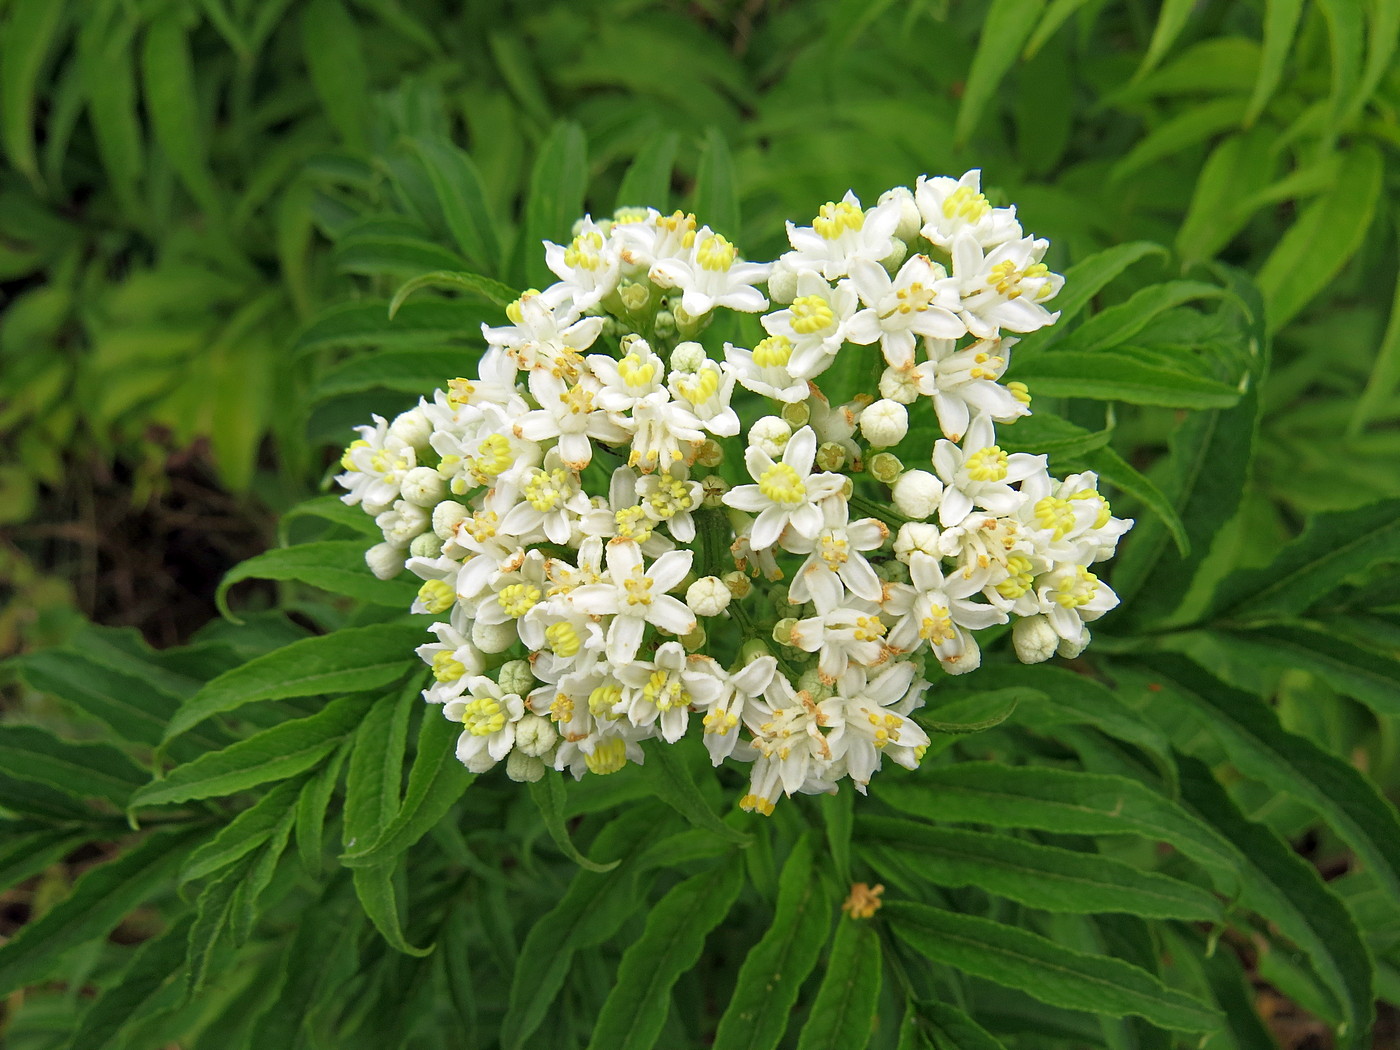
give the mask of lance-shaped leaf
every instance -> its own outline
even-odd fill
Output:
[[[867,1045],[871,1039],[881,987],[882,957],[879,939],[871,922],[845,917],[839,920],[824,974],[810,1013],[799,1037],[798,1050],[846,1050]]]
[[[736,177],[729,147],[722,133],[718,129],[712,128],[707,132],[696,180],[694,210],[700,223],[709,226],[716,232],[730,238],[737,238],[741,232]]]
[[[614,861],[604,863],[596,862],[583,855],[573,843],[564,820],[565,790],[561,775],[552,775],[547,771],[541,779],[530,784],[530,793],[537,806],[546,828],[551,838],[564,854],[585,870],[600,873],[611,871],[620,862]]]
[[[1221,286],[1197,281],[1180,280],[1150,285],[1130,297],[1126,302],[1101,311],[1064,337],[1056,352],[1094,352],[1128,342],[1163,312],[1188,302],[1229,297],[1231,293]]]
[[[421,158],[448,227],[460,251],[468,258],[489,270],[496,270],[502,263],[501,248],[479,171],[469,155],[444,138],[412,139],[409,144]],[[517,296],[512,295],[497,305],[505,305]]]
[[[380,697],[360,721],[351,744],[349,766],[347,771],[342,834],[346,848],[374,841],[398,807],[409,719],[416,707],[422,705],[418,694],[422,675],[414,675],[403,687]]]
[[[955,139],[958,144],[964,144],[976,129],[985,107],[994,96],[998,85],[1015,62],[1023,44],[1027,41],[1044,11],[1046,0],[995,0],[986,14],[963,94],[956,122]]]
[[[574,122],[560,122],[555,124],[539,153],[532,171],[523,232],[523,242],[526,276],[532,287],[542,288],[555,278],[545,264],[541,243],[546,240],[557,241],[567,238],[572,224],[584,211],[584,196],[588,179],[587,146],[583,130]]]
[[[929,1001],[910,1001],[900,1028],[899,1050],[1005,1050],[1004,1046],[962,1011],[947,1004]]]
[[[616,207],[653,207],[664,213],[669,206],[670,185],[679,139],[678,133],[673,131],[665,134],[650,136],[638,151],[619,185]]]
[[[115,1041],[123,1025],[135,1016],[162,990],[184,965],[192,913],[188,913],[164,932],[142,943],[135,951],[130,962],[115,983],[104,989],[82,1015],[67,1044],[68,1050],[106,1050],[123,1045]]]
[[[225,575],[216,592],[215,599],[221,614],[235,622],[240,622],[227,606],[227,592],[234,584],[247,579],[264,579],[302,582],[329,592],[348,596],[368,603],[397,608],[407,608],[412,604],[416,590],[414,584],[406,580],[381,580],[372,575],[365,562],[365,544],[359,540],[321,541],[267,551],[240,563]]]
[[[12,776],[41,783],[79,799],[89,798],[104,799],[119,807],[125,806],[132,793],[149,779],[149,773],[123,752],[107,744],[66,742],[42,729],[22,725],[0,726],[0,767]]]
[[[293,808],[302,785],[298,782],[289,782],[277,786],[252,806],[240,813],[211,839],[193,852],[181,870],[179,877],[181,883],[208,876],[239,860],[267,841]]]
[[[0,844],[0,893],[42,871],[85,842],[86,835],[67,829],[54,829],[45,823],[8,821],[5,826],[5,839]]]
[[[1162,367],[1138,360],[1126,353],[1103,350],[1088,353],[1057,347],[1055,351],[1030,358],[1026,363],[1015,368],[1012,378],[1023,381],[1039,394],[1062,397],[1076,397],[1179,408],[1221,408],[1235,404],[1241,396],[1238,388],[1198,374]]]
[[[1317,675],[1339,692],[1358,700],[1380,715],[1390,717],[1400,715],[1400,660],[1385,654],[1364,649],[1333,633],[1307,628],[1281,625],[1249,631],[1232,631],[1225,634],[1233,653],[1276,668],[1306,670]]]
[[[394,882],[394,874],[397,858],[383,863],[354,869],[353,876],[355,890],[362,906],[378,931],[395,950],[408,955],[420,957],[430,954],[435,949],[435,943],[421,949],[406,941],[400,921],[398,895]]]
[[[1121,912],[1143,916],[1217,922],[1223,919],[1222,907],[1213,895],[1188,883],[1139,869],[1110,857],[1033,843],[1004,835],[929,826],[902,820],[869,816],[861,824],[861,839],[900,854],[920,877],[936,885],[955,887],[974,886],[1033,908],[1070,913]]]
[[[743,865],[733,857],[717,871],[707,871],[679,883],[649,910],[643,934],[625,951],[612,989],[603,1005],[589,1044],[590,1050],[646,1050],[654,1046],[668,1015],[672,987],[698,962],[707,934],[724,919],[743,885]]]
[[[327,309],[311,322],[298,338],[296,350],[304,352],[335,346],[430,346],[448,340],[468,340],[479,346],[482,323],[499,323],[499,308],[492,305],[456,300],[436,300],[404,303],[392,318],[388,314],[388,300],[347,302]]]
[[[403,284],[390,302],[388,308],[391,319],[414,292],[426,287],[448,288],[467,292],[501,307],[508,306],[520,297],[519,293],[509,285],[475,273],[464,271],[434,271],[416,276]]]
[[[212,716],[226,713],[255,702],[377,688],[399,679],[414,667],[413,649],[426,640],[422,628],[416,625],[377,624],[365,627],[346,628],[327,635],[303,639],[242,664],[212,680],[177,712],[164,736],[168,741]]]
[[[647,762],[641,767],[641,775],[645,776],[659,798],[678,812],[692,825],[709,831],[739,845],[747,845],[752,837],[724,823],[705,800],[690,770],[668,743],[647,750]]]
[[[891,901],[879,913],[898,936],[927,958],[1023,992],[1050,1005],[1101,1014],[1140,1016],[1156,1026],[1174,1031],[1209,1032],[1221,1025],[1220,1014],[1195,998],[1165,985],[1150,973],[1113,958],[1082,953],[1034,933],[977,916],[957,914],[911,902]]]
[[[715,1050],[774,1050],[782,1037],[804,981],[815,965],[833,924],[834,901],[815,864],[815,838],[809,835],[800,840],[783,866],[773,922],[758,943],[749,951],[739,971],[735,991],[719,1023],[714,1045]]]
[[[322,374],[311,392],[312,401],[319,401],[369,390],[388,390],[420,394],[442,385],[453,377],[470,373],[476,366],[480,354],[475,349],[432,347],[392,347],[376,353],[352,357]],[[364,521],[374,521],[357,506],[354,510]],[[363,547],[360,557],[364,560]]]

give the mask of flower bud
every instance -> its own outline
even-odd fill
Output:
[[[509,694],[513,693],[524,698],[535,686],[536,681],[529,663],[524,660],[511,660],[502,665],[497,674],[497,680],[503,692]]]
[[[430,517],[425,509],[403,500],[396,500],[390,510],[377,516],[375,521],[384,533],[385,542],[401,549],[406,549],[414,537],[425,531],[430,523]]]
[[[531,712],[527,712],[516,725],[516,750],[528,756],[537,758],[549,752],[555,745],[558,739],[558,734],[554,726],[549,720]]]
[[[752,583],[746,573],[738,570],[732,570],[724,574],[721,578],[733,598],[742,599],[748,596],[753,591]]]
[[[388,429],[388,435],[402,441],[406,444],[419,449],[427,447],[434,428],[426,413],[420,408],[414,408],[398,415]]]
[[[517,749],[510,752],[507,757],[506,764],[506,773],[509,779],[518,783],[531,783],[539,781],[544,775],[547,767],[540,759],[527,754]]]
[[[889,399],[880,399],[861,412],[859,423],[862,435],[871,446],[878,448],[887,448],[898,444],[906,435],[909,427],[908,414],[903,404]]]
[[[486,624],[479,620],[472,622],[471,633],[471,640],[482,652],[490,654],[502,652],[510,648],[518,639],[518,632],[513,621],[494,624]]]
[[[702,649],[706,643],[708,636],[704,626],[697,624],[696,630],[680,637],[679,640],[686,651],[693,653]]]
[[[700,443],[696,456],[696,464],[706,468],[714,468],[724,461],[723,447],[716,441],[712,439],[706,439]]]
[[[648,284],[633,282],[623,282],[617,291],[625,311],[636,315],[642,313],[650,306],[651,292]]]
[[[405,500],[417,506],[427,509],[432,509],[441,501],[446,492],[446,483],[435,468],[423,466],[412,469],[404,477],[401,484],[402,495]]]
[[[796,296],[798,279],[796,270],[780,259],[772,267],[768,280],[768,290],[770,299],[777,304],[790,304]]]
[[[1077,641],[1072,641],[1068,639],[1061,639],[1056,649],[1056,655],[1066,659],[1074,659],[1083,653],[1090,643],[1091,635],[1088,627],[1083,627]]]
[[[391,579],[400,573],[404,567],[405,559],[403,550],[385,542],[370,547],[366,553],[366,562],[371,571],[378,579],[385,580]]]
[[[659,310],[653,322],[653,326],[656,336],[660,339],[669,339],[677,333],[677,322],[674,313],[669,310]]]
[[[763,657],[768,657],[772,655],[768,647],[761,639],[751,638],[742,645],[740,652],[740,662],[745,665]]]
[[[877,480],[887,484],[894,484],[903,474],[903,463],[894,455],[887,452],[881,452],[871,457],[867,468],[870,474]]]
[[[1060,638],[1044,615],[1037,614],[1018,619],[1013,626],[1012,633],[1013,646],[1017,657],[1022,663],[1031,664],[1043,662],[1055,655],[1057,647],[1061,644]]]
[[[892,276],[897,272],[908,253],[908,246],[906,242],[898,238],[894,238],[892,251],[880,261],[881,266]]]
[[[410,557],[430,559],[436,558],[441,554],[443,547],[443,541],[432,532],[425,532],[412,539],[408,549]]]
[[[442,501],[433,508],[431,520],[432,530],[437,537],[445,541],[453,538],[458,524],[470,516],[470,511],[463,505],[454,501]]]
[[[749,444],[760,449],[776,460],[780,458],[785,447],[792,434],[792,430],[786,422],[777,416],[766,416],[757,420],[750,429],[748,437]]]
[[[838,442],[825,442],[818,446],[815,457],[815,463],[820,470],[831,472],[839,471],[845,466],[847,458],[847,449]]]
[[[899,220],[893,233],[894,238],[907,242],[918,234],[923,224],[923,219],[918,207],[913,193],[909,188],[901,186],[890,189],[882,194],[877,203],[882,206],[893,200],[899,201]]]
[[[938,508],[943,491],[942,482],[934,475],[926,471],[911,470],[903,473],[895,483],[892,490],[893,501],[899,512],[909,518],[918,520],[930,517]]]
[[[733,597],[723,581],[715,576],[705,576],[692,583],[685,593],[685,601],[690,610],[698,616],[710,617],[719,615],[726,609]]]
[[[912,554],[918,552],[937,558],[942,557],[939,547],[940,531],[936,525],[922,522],[910,522],[901,526],[897,532],[894,544],[894,552],[899,560],[908,563]]]
[[[719,508],[723,506],[723,495],[729,491],[731,486],[727,481],[718,475],[709,475],[700,480],[703,507],[712,508]]]
[[[699,342],[686,341],[678,344],[672,353],[670,361],[672,369],[687,373],[695,373],[703,366],[708,359],[704,349]]]
[[[905,405],[915,403],[919,394],[916,375],[912,369],[904,370],[888,367],[882,373],[879,383],[879,391],[882,397]]]
[[[785,404],[781,412],[781,418],[793,428],[799,428],[807,424],[811,417],[811,409],[805,401],[798,401]]]
[[[952,675],[964,674],[977,669],[980,665],[980,649],[975,640],[969,639],[967,646],[962,652],[950,659],[944,659],[940,661],[945,672]]]

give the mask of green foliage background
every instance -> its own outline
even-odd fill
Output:
[[[669,3],[615,0],[526,5],[383,0],[0,0],[0,493],[0,569],[11,586],[0,620],[12,686],[0,738],[0,879],[28,920],[0,950],[7,1047],[491,1047],[1266,1048],[1274,1045],[1245,979],[1265,980],[1349,1047],[1371,1046],[1376,1000],[1400,1004],[1400,823],[1394,810],[1400,706],[1400,319],[1396,240],[1400,3],[1388,0]],[[364,517],[321,491],[349,427],[462,373],[502,294],[545,279],[538,242],[618,203],[691,207],[757,259],[782,251],[782,219],[806,221],[820,202],[976,166],[1068,272],[1063,323],[1018,346],[1013,373],[1037,394],[1037,415],[1010,431],[1064,469],[1097,469],[1139,519],[1112,573],[1125,604],[1102,622],[1086,660],[1026,670],[998,653],[970,680],[943,680],[926,715],[937,745],[917,773],[887,772],[867,798],[800,799],[766,822],[733,810],[738,788],[685,746],[585,784],[474,782],[450,756],[450,727],[422,715],[407,583],[374,581],[362,568]],[[71,590],[44,537],[92,504],[94,472],[118,478],[135,506],[170,495],[175,463],[194,462],[273,549],[234,570],[218,593],[227,613],[178,647],[152,651],[109,602]],[[837,910],[853,879],[886,885],[885,908],[865,922]],[[407,280],[435,271],[474,275],[414,295],[389,319],[389,302]]]

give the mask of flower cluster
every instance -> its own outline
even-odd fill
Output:
[[[1085,626],[1118,602],[1089,567],[1109,557],[1131,521],[1114,517],[1091,472],[1054,479],[1043,456],[1002,450],[993,429],[1030,413],[1026,387],[1002,381],[1016,334],[1034,331],[1057,319],[1047,306],[1064,282],[1041,261],[1048,242],[1024,235],[1012,208],[991,207],[973,170],[960,178],[922,178],[865,209],[854,195],[823,205],[808,227],[787,226],[792,249],[771,265],[744,261],[729,240],[688,214],[626,209],[608,221],[581,220],[569,245],[545,244],[555,285],[526,292],[506,309],[507,324],[482,330],[487,345],[474,378],[457,378],[390,423],[378,418],[344,454],[344,499],[374,516],[385,538],[367,553],[371,569],[385,579],[407,569],[423,581],[412,611],[438,617],[419,653],[434,675],[424,697],[464,726],[456,754],[476,773],[504,760],[513,779],[536,780],[547,768],[601,774],[644,759],[641,741],[700,732],[713,760],[752,763],[744,808],[768,814],[782,793],[830,791],[847,776],[862,790],[885,759],[914,768],[930,740],[912,716],[935,678],[979,666],[978,631],[1010,623],[1016,654],[1028,662],[1078,654],[1090,639]],[[748,345],[705,346],[703,333],[724,310],[759,316]]]

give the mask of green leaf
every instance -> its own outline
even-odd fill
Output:
[[[104,989],[83,1013],[66,1045],[67,1050],[106,1050],[125,1045],[116,1041],[123,1026],[145,1008],[161,992],[184,965],[192,913],[187,913],[165,931],[141,943],[117,981]]]
[[[422,957],[431,953],[437,945],[431,944],[425,948],[419,948],[406,941],[400,922],[398,899],[393,880],[396,859],[381,864],[353,869],[353,879],[356,893],[366,913],[389,945],[397,951],[411,956]]]
[[[1359,434],[1367,424],[1379,418],[1400,384],[1400,277],[1398,277],[1385,330],[1377,349],[1375,360],[1364,390],[1356,405],[1348,426],[1348,434]]]
[[[511,984],[508,1009],[499,1029],[502,1050],[525,1050],[529,1042],[559,994],[577,951],[602,943],[614,934],[627,918],[645,905],[645,891],[639,888],[640,867],[635,861],[660,833],[664,823],[656,819],[656,810],[638,807],[606,826],[594,841],[593,852],[600,857],[610,857],[618,862],[618,869],[604,874],[580,869],[556,905],[533,925],[522,947]]]
[[[1221,583],[1210,608],[1211,618],[1239,621],[1279,619],[1297,616],[1352,578],[1363,576],[1385,561],[1400,561],[1400,500],[1386,500],[1351,510],[1320,514],[1310,519],[1304,531],[1286,546],[1267,567],[1235,571]]]
[[[290,778],[315,766],[334,750],[342,738],[359,724],[369,699],[362,695],[335,700],[317,715],[289,721],[173,769],[165,778],[147,785],[133,796],[128,807],[163,805],[232,794],[272,781]]]
[[[315,878],[322,872],[324,848],[323,844],[325,820],[330,799],[339,781],[344,764],[349,754],[349,743],[345,742],[332,755],[330,759],[305,785],[298,800],[294,825],[294,833],[299,857],[304,870]]]
[[[634,157],[619,187],[615,208],[634,207],[652,207],[664,214],[669,207],[670,187],[675,159],[679,142],[679,133],[673,131],[649,137]]]
[[[35,113],[38,77],[65,21],[66,5],[48,0],[12,0],[3,35],[0,39],[0,138],[13,166],[37,186],[40,180],[35,147],[35,129],[41,125]]]
[[[79,30],[79,72],[82,77],[92,132],[107,178],[123,208],[133,215],[140,214],[138,183],[145,166],[145,149],[143,132],[139,117],[133,40],[138,20],[128,14],[117,27],[94,17]],[[50,11],[62,10],[59,4],[47,4]]]
[[[870,921],[847,918],[838,922],[825,972],[808,1018],[799,1036],[798,1050],[847,1050],[868,1045],[873,1033],[881,985],[882,957],[880,941]]]
[[[1180,763],[1183,802],[1218,828],[1238,849],[1241,861],[1240,903],[1259,914],[1305,952],[1325,984],[1336,994],[1347,1024],[1342,1046],[1368,1047],[1374,1015],[1371,959],[1349,909],[1330,891],[1315,868],[1266,826],[1247,820],[1201,762],[1182,755]]]
[[[707,830],[729,841],[742,846],[750,843],[751,836],[725,824],[705,800],[691,773],[680,756],[674,752],[674,745],[661,745],[647,750],[647,762],[642,767],[642,775],[646,777],[657,797],[677,811],[693,826]]]
[[[1330,286],[1338,272],[1357,252],[1373,224],[1374,211],[1380,198],[1384,166],[1379,149],[1364,143],[1351,144],[1344,156],[1343,166],[1333,187],[1308,204],[1259,269],[1257,282],[1266,302],[1269,329],[1276,330],[1287,323],[1322,290]]]
[[[373,689],[396,681],[413,668],[412,651],[424,641],[424,632],[416,625],[378,624],[359,628],[345,628],[331,634],[303,639],[254,659],[213,679],[176,713],[165,734],[167,741],[214,715],[223,714],[255,702],[348,691]]]
[[[1213,895],[1187,883],[1136,868],[1107,856],[1038,844],[1003,835],[947,828],[936,828],[905,820],[869,816],[861,823],[861,839],[899,853],[922,878],[935,885],[953,887],[976,886],[985,891],[1041,910],[1085,914],[1117,912],[1160,918],[1175,918],[1214,923],[1224,919],[1221,907]]]
[[[1167,986],[1147,972],[1114,958],[1085,954],[1031,932],[972,915],[960,915],[912,902],[888,901],[880,914],[898,936],[927,958],[1023,992],[1049,1005],[1101,1014],[1140,1016],[1156,1026],[1173,1031],[1206,1032],[1217,1030],[1221,1019],[1217,1012],[1191,996]]]
[[[272,831],[267,842],[254,857],[247,875],[240,882],[231,907],[231,925],[234,944],[240,947],[248,942],[260,916],[260,898],[272,882],[286,848],[297,817],[297,806],[288,808]]]
[[[1188,302],[1206,299],[1229,298],[1230,292],[1217,285],[1196,281],[1178,280],[1149,286],[1137,292],[1124,303],[1105,309],[1086,321],[1062,340],[1063,349],[1088,352],[1125,343],[1142,330],[1153,320],[1168,310]],[[1061,347],[1056,347],[1056,355],[1062,352]]]
[[[827,846],[837,878],[846,883],[851,882],[851,844],[854,821],[854,792],[838,792],[831,794],[822,794],[818,799],[818,807],[822,816]]]
[[[1005,1050],[1004,1046],[959,1009],[943,1003],[928,1001],[911,1001],[901,1025],[898,1050]]]
[[[1161,124],[1140,140],[1128,154],[1114,165],[1110,177],[1111,183],[1122,183],[1131,176],[1168,157],[1199,144],[1217,134],[1240,124],[1247,103],[1240,97],[1226,97],[1197,104]]]
[[[221,222],[220,194],[207,165],[207,145],[202,134],[203,121],[197,107],[199,97],[188,40],[180,12],[168,8],[155,18],[147,28],[142,57],[145,108],[155,139],[169,163],[211,222]]]
[[[615,860],[607,863],[596,862],[583,855],[573,844],[564,821],[564,807],[565,791],[562,778],[547,771],[541,779],[530,784],[530,794],[537,806],[549,835],[562,852],[583,869],[599,873],[611,871],[619,862]]]
[[[194,995],[203,989],[211,966],[217,955],[227,924],[234,897],[248,868],[246,861],[234,867],[203,888],[197,900],[194,921],[189,930],[185,983],[187,994]]]
[[[49,977],[67,950],[105,936],[126,914],[166,885],[204,829],[185,829],[175,832],[157,832],[116,859],[90,869],[78,878],[69,894],[42,915],[21,927],[11,940],[0,946],[0,995],[5,995]]]
[[[236,816],[215,835],[192,853],[180,872],[178,881],[182,883],[206,877],[238,861],[268,840],[292,810],[302,786],[299,782],[289,782],[277,786],[256,803]]]
[[[98,798],[107,800],[119,808],[124,807],[133,792],[145,784],[151,774],[123,752],[107,744],[64,741],[37,727],[21,725],[0,725],[0,766],[8,775],[45,784],[76,798]]]
[[[1239,389],[1201,375],[1159,367],[1137,360],[1127,353],[1101,350],[1090,353],[1056,347],[1053,352],[1037,355],[1013,368],[1013,378],[1025,382],[1034,394],[1058,397],[1076,397],[1179,408],[1223,408],[1236,404],[1242,395]]]
[[[995,95],[997,87],[1015,62],[1022,47],[1027,41],[1045,10],[1045,0],[993,0],[983,22],[977,45],[967,77],[955,126],[955,144],[960,146],[968,142],[979,123],[984,109]]]
[[[1196,4],[1194,0],[1164,0],[1145,56],[1135,75],[1135,79],[1140,79],[1158,65],[1184,29]]]
[[[345,231],[337,238],[333,254],[335,265],[339,272],[372,276],[389,275],[413,276],[426,271],[464,271],[467,266],[467,261],[456,253],[441,246],[416,229],[405,230],[396,225],[386,230],[373,222],[366,227]]]
[[[725,918],[743,886],[743,864],[732,858],[716,872],[706,871],[679,883],[649,909],[643,934],[624,952],[612,990],[603,1004],[589,1044],[590,1050],[647,1050],[655,1045],[667,1018],[673,986],[699,961],[706,936]]]
[[[1366,33],[1367,12],[1362,6],[1343,0],[1318,0],[1317,6],[1326,21],[1330,47],[1332,89],[1328,102],[1327,118],[1324,125],[1323,149],[1331,149],[1341,128],[1341,119],[1351,100],[1361,75],[1363,43]]]
[[[715,232],[730,238],[739,238],[741,231],[736,176],[729,146],[722,132],[712,127],[707,133],[697,173],[694,197],[694,212],[700,225],[709,227]]]
[[[349,506],[337,495],[329,494],[309,499],[295,505],[282,514],[280,523],[284,537],[289,522],[302,517],[318,518],[366,536],[376,537],[376,541],[383,535],[373,519],[358,506]]]
[[[486,197],[481,175],[470,156],[445,139],[426,138],[411,140],[409,144],[422,160],[448,228],[457,246],[465,257],[491,272],[500,272],[503,265],[502,249]],[[504,306],[518,296],[513,293],[503,301],[497,300],[498,291],[486,296]]]
[[[345,595],[372,604],[405,609],[412,604],[417,589],[412,583],[402,580],[382,580],[375,577],[365,564],[366,545],[360,540],[321,541],[268,551],[240,563],[225,575],[215,594],[216,605],[224,616],[236,623],[241,622],[227,606],[227,593],[230,587],[245,579],[265,579],[300,582],[337,594]]]
[[[1364,649],[1331,632],[1304,627],[1278,625],[1249,631],[1231,631],[1224,634],[1232,653],[1247,661],[1284,670],[1303,670],[1315,674],[1337,691],[1366,705],[1379,715],[1387,717],[1400,716],[1400,689],[1395,688],[1400,679],[1400,660],[1385,654]]]
[[[501,282],[473,273],[461,271],[435,271],[412,278],[400,287],[388,307],[389,316],[393,318],[407,298],[416,291],[425,287],[441,287],[461,289],[502,307],[508,306],[519,298],[519,294],[511,287]]]
[[[1135,263],[1150,255],[1167,256],[1166,248],[1143,240],[1115,246],[1080,261],[1065,272],[1065,284],[1053,304],[1060,314],[1059,325],[1078,315],[1103,288]]]
[[[1101,835],[1135,834],[1168,843],[1228,883],[1236,866],[1235,852],[1228,841],[1168,799],[1128,778],[1047,768],[1012,766],[986,762],[964,762],[951,766],[921,769],[917,781],[877,782],[871,793],[900,812],[936,822],[973,823],[1001,827],[1033,828],[1058,834]]]
[[[1281,80],[1285,64],[1290,54],[1304,0],[1266,0],[1266,11],[1264,23],[1263,50],[1257,79],[1244,120],[1247,125],[1253,124],[1263,112]]]
[[[816,963],[833,923],[834,900],[815,866],[815,837],[807,834],[798,843],[783,866],[773,923],[746,956],[739,972],[734,993],[721,1018],[713,1046],[715,1050],[774,1050],[785,1032],[802,985]]]
[[[1400,900],[1400,816],[1365,777],[1349,764],[1317,747],[1305,738],[1285,731],[1271,708],[1253,695],[1228,687],[1185,658],[1170,654],[1154,654],[1140,658],[1140,664],[1160,690],[1148,693],[1154,705],[1178,701],[1197,716],[1203,729],[1216,739],[1244,776],[1256,779],[1307,804],[1328,820],[1330,828],[1352,847],[1396,900]]]
[[[399,806],[400,793],[409,718],[420,703],[421,674],[414,674],[399,690],[379,697],[360,722],[353,739],[346,778],[342,838],[347,849],[376,840]]]
[[[942,704],[931,710],[926,708],[920,712],[916,719],[919,725],[934,733],[964,735],[985,731],[1003,723],[1014,713],[1026,693],[1019,689],[979,691],[970,696]]]
[[[461,731],[460,725],[441,717],[439,709],[431,708],[423,716],[414,761],[410,771],[402,805],[372,843],[340,858],[342,864],[352,867],[383,862],[406,851],[436,825],[462,796],[475,778],[455,756],[455,742]]]
[[[368,88],[370,80],[361,46],[358,26],[339,0],[312,0],[304,8],[301,23],[302,54],[324,111],[348,148],[357,153],[366,152],[365,121],[372,111]]]
[[[387,315],[388,302],[382,299],[338,304],[323,311],[299,336],[295,348],[300,352],[329,347],[367,346],[381,347],[431,344],[453,339],[463,339],[479,344],[481,339],[480,325],[484,322],[500,322],[496,308],[457,300],[435,300],[403,304],[392,319]]]
[[[370,390],[392,390],[423,395],[432,389],[445,387],[451,379],[471,372],[476,368],[480,355],[475,349],[426,348],[393,348],[374,353],[355,356],[328,371],[320,377],[310,393],[311,400],[318,402],[345,395]],[[355,511],[371,521],[361,509]]]
[[[87,841],[86,834],[66,829],[55,830],[45,824],[22,824],[8,820],[4,825],[5,835],[0,844],[0,891],[7,890],[44,870]]]
[[[526,277],[532,287],[543,288],[554,279],[545,262],[541,244],[546,240],[554,242],[567,241],[573,224],[584,213],[584,197],[588,179],[587,148],[583,130],[574,122],[560,122],[555,125],[540,151],[531,174],[522,241]]]
[[[1175,241],[1177,250],[1187,264],[1213,256],[1228,244],[1253,214],[1252,200],[1269,185],[1277,161],[1269,148],[1273,135],[1269,129],[1260,128],[1223,139],[1212,151],[1197,177],[1190,204]]]

